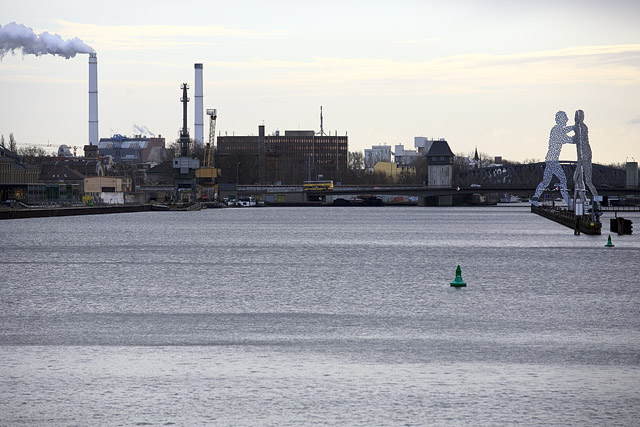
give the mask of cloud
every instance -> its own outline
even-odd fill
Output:
[[[627,124],[633,125],[638,124],[640,124],[640,116],[638,116],[628,121]]]
[[[395,43],[402,44],[414,45],[417,44],[428,44],[441,43],[444,41],[443,40],[437,37],[427,37],[429,38],[418,39],[402,40]]]
[[[218,79],[217,84],[251,84],[308,87],[331,84],[335,85],[376,84],[383,91],[383,83],[405,86],[408,91],[419,90],[421,94],[446,93],[477,93],[511,88],[515,86],[595,84],[616,85],[640,85],[640,44],[621,45],[577,46],[561,49],[497,55],[484,53],[463,54],[422,61],[398,60],[380,57],[312,57],[302,60],[283,60],[276,57],[250,59],[239,61],[221,59],[205,63],[206,67],[215,67],[221,70],[238,70],[227,74],[227,79]],[[260,31],[247,28],[218,25],[116,25],[110,26],[76,23],[57,19],[58,24],[67,32],[80,35],[95,44],[96,49],[141,50],[162,50],[181,47],[198,48],[226,43],[230,40],[249,40],[292,35],[289,31],[279,30]],[[400,41],[407,44],[440,42],[437,38],[428,37],[421,39]]]
[[[56,20],[57,24],[66,32],[82,34],[83,38],[93,41],[100,49],[136,50],[167,49],[172,47],[193,46],[207,46],[220,44],[224,38],[255,38],[279,36],[289,34],[284,30],[260,31],[244,28],[219,25],[204,26],[200,25],[106,25],[84,24],[60,20]]]
[[[640,44],[606,46],[587,46],[547,51],[519,53],[508,55],[472,54],[450,56],[422,62],[401,61],[384,58],[354,58],[314,57],[304,61],[288,61],[256,58],[246,61],[218,61],[206,64],[217,68],[241,70],[249,74],[253,70],[259,70],[260,79],[259,84],[307,86],[333,84],[378,84],[379,90],[384,90],[384,83],[393,81],[395,89],[404,82],[408,90],[424,90],[430,93],[474,93],[511,88],[515,86],[592,84],[619,85],[640,85]]]

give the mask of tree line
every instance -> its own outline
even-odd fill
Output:
[[[40,147],[34,146],[29,146],[18,148],[17,146],[17,142],[12,132],[11,134],[10,132],[9,137],[8,145],[6,144],[4,135],[0,135],[0,147],[4,148],[22,157],[46,157],[51,155],[47,151]]]

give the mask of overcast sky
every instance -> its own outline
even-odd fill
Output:
[[[108,1],[30,1],[3,3],[0,25],[16,22],[39,32],[57,33],[64,39],[79,38],[98,52],[99,136],[138,133],[133,125],[144,126],[170,141],[176,140],[181,123],[180,84],[187,81],[193,100],[194,62],[204,63],[204,108],[218,108],[218,130],[229,135],[254,134],[263,122],[268,133],[290,129],[320,129],[319,109],[324,106],[324,130],[349,135],[349,151],[359,151],[380,144],[413,146],[414,136],[446,138],[455,153],[468,153],[474,149],[511,160],[544,159],[556,110],[566,110],[572,125],[575,109],[584,109],[595,163],[640,161],[640,2],[635,0],[583,1],[454,0],[450,1],[284,1]],[[52,150],[62,144],[81,147],[88,142],[88,56],[83,54],[70,59],[50,55],[38,56],[7,53],[0,63],[0,135],[12,132],[20,145],[51,143]],[[575,161],[575,147],[566,146],[560,158]],[[193,134],[193,103],[189,104],[189,125]]]

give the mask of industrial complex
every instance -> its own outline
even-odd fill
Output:
[[[374,145],[365,151],[358,165],[349,150],[347,133],[324,132],[321,106],[319,130],[267,130],[265,125],[257,125],[257,135],[216,135],[218,109],[204,109],[203,80],[203,63],[194,63],[193,101],[190,98],[188,82],[181,85],[182,120],[177,141],[167,143],[161,135],[128,135],[115,134],[101,138],[99,134],[98,95],[98,62],[96,52],[91,52],[88,59],[88,139],[82,158],[76,155],[76,147],[60,146],[57,156],[47,157],[22,156],[4,147],[0,147],[0,201],[5,205],[55,205],[145,204],[152,202],[167,204],[210,202],[243,197],[269,203],[348,202],[356,199],[378,202],[380,197],[370,195],[386,191],[376,186],[353,186],[366,181],[361,174],[359,183],[350,173],[355,170],[386,184],[404,184],[413,186],[387,191],[390,196],[400,195],[401,202],[420,200],[422,204],[449,205],[472,200],[472,191],[485,193],[489,187],[526,195],[531,184],[539,181],[543,165],[502,165],[499,160],[489,165],[481,165],[476,152],[475,159],[469,159],[462,171],[446,139],[414,138],[414,148],[405,149],[404,145]],[[596,168],[593,183],[636,190],[638,180],[637,163],[627,163],[627,172]],[[189,129],[189,101],[193,103],[193,137]],[[205,114],[209,125],[208,138],[205,134]],[[571,165],[567,165],[567,176],[572,176]],[[455,187],[463,192],[450,194]]]

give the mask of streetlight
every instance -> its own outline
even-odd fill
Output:
[[[237,204],[239,200],[238,184],[239,186],[239,167],[240,163],[238,160],[237,164],[236,173],[236,206],[240,206]]]

